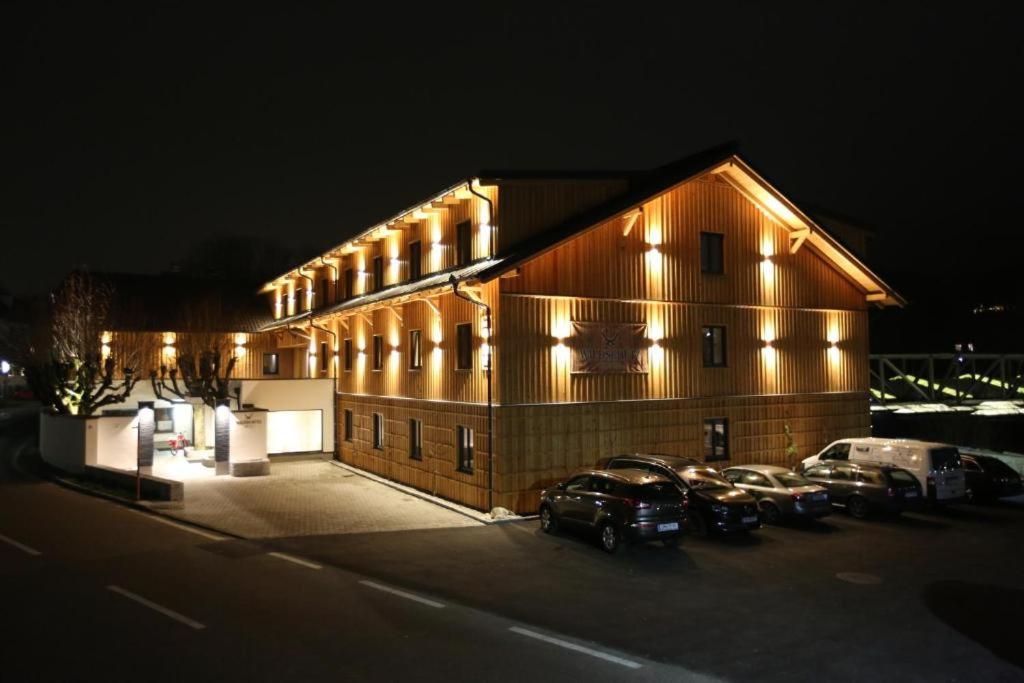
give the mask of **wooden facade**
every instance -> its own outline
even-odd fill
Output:
[[[280,329],[300,330],[308,336],[306,371],[312,376],[337,376],[340,457],[344,461],[476,508],[498,505],[531,513],[540,489],[603,457],[630,451],[652,451],[704,457],[704,420],[728,419],[728,463],[784,462],[788,427],[801,458],[836,437],[864,435],[869,430],[867,312],[870,302],[893,303],[899,297],[787,203],[762,181],[734,157],[628,201],[633,184],[616,178],[574,180],[496,176],[457,187],[360,235],[266,286]],[[572,322],[644,324],[646,371],[633,373],[572,373]],[[702,357],[704,327],[725,328],[725,366],[706,368]],[[701,232],[721,235],[723,273],[704,273],[701,269]],[[458,369],[457,325],[471,324],[472,364]],[[472,258],[458,262],[458,224],[470,221]],[[413,241],[423,244],[420,279],[411,281],[408,259]],[[472,429],[473,465],[468,468],[458,442]],[[421,366],[412,368],[412,331],[420,332]],[[352,297],[346,297],[343,285],[348,268],[358,273]],[[386,259],[380,287],[372,282],[375,257]],[[380,369],[374,369],[374,337],[379,337]],[[565,238],[551,239],[562,225],[572,226]],[[346,369],[345,340],[351,340],[351,367]],[[409,442],[415,430],[422,435],[422,449]],[[448,276],[472,302],[457,297]],[[296,302],[295,291],[314,291]]]

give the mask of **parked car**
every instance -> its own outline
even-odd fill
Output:
[[[694,533],[704,536],[714,533],[743,532],[759,528],[761,524],[756,499],[748,493],[736,487],[713,468],[697,460],[679,456],[648,454],[634,454],[613,457],[600,464],[604,469],[615,470],[630,468],[640,469],[669,479],[678,485],[690,518],[691,528]]]
[[[913,473],[927,494],[929,500],[938,503],[948,503],[962,500],[965,495],[965,478],[957,447],[946,444],[905,439],[893,439],[872,437],[844,439],[832,443],[817,455],[809,457],[802,462],[803,469],[817,462],[830,461],[846,461],[869,462],[898,467]]]
[[[768,524],[776,524],[787,518],[818,518],[831,514],[831,504],[827,489],[784,467],[769,465],[746,465],[727,468],[722,473],[725,478],[757,499],[762,521]]]
[[[1020,475],[1008,465],[997,458],[977,453],[966,453],[961,451],[960,456],[966,479],[966,499],[973,501],[989,501],[1004,497],[1018,495],[1024,492],[1024,488]]]
[[[661,539],[668,546],[675,545],[687,527],[687,515],[676,485],[668,479],[642,470],[625,469],[616,471],[592,470],[578,472],[568,480],[542,492],[539,513],[541,528],[549,534],[561,528],[576,527],[597,532],[603,550],[614,554],[621,542],[642,542]]]
[[[919,481],[912,473],[904,469],[883,465],[852,462],[822,462],[810,466],[803,473],[805,478],[827,489],[833,505],[842,506],[854,517],[864,519],[874,512],[897,514],[919,505],[924,499]]]

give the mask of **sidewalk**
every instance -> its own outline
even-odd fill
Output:
[[[241,478],[201,476],[187,480],[184,504],[146,503],[146,506],[167,516],[245,538],[264,538],[332,534],[346,534],[478,526],[482,524],[465,515],[335,466],[325,459],[316,456],[274,457],[270,476]]]

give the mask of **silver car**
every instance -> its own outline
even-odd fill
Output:
[[[744,465],[725,469],[722,474],[738,488],[742,489],[757,499],[760,512],[764,523],[777,524],[784,518],[816,518],[825,516],[831,513],[830,499],[827,489],[808,480],[801,475],[783,467],[768,465]]]

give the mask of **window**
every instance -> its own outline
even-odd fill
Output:
[[[819,460],[847,460],[849,456],[850,444],[846,443],[839,443],[832,446],[819,456]]]
[[[373,413],[373,448],[379,450],[383,450],[384,426],[384,419],[382,414],[378,413]]]
[[[263,353],[263,375],[279,375],[279,353]]]
[[[744,476],[741,483],[748,485],[766,488],[773,488],[771,483],[761,474],[754,472],[747,472]]]
[[[344,409],[344,440],[351,443],[353,439],[353,411],[349,409]]]
[[[473,453],[474,441],[473,430],[467,427],[461,426],[456,426],[457,466],[458,471],[471,474],[473,471]]]
[[[584,491],[589,487],[590,475],[581,475],[570,480],[565,486],[565,491]]]
[[[378,371],[382,369],[383,361],[383,339],[382,335],[374,335],[372,341],[372,368],[374,371]]]
[[[320,306],[326,306],[329,302],[328,293],[329,295],[329,281],[325,276],[321,281],[321,291]]]
[[[325,342],[320,342],[320,368],[321,372],[327,372],[328,368],[328,344]]]
[[[409,369],[417,370],[422,368],[421,330],[410,330],[409,335],[409,346],[408,350],[409,360]]]
[[[726,418],[713,418],[704,420],[704,461],[724,460],[729,458],[728,441],[728,422]]]
[[[373,285],[374,291],[378,291],[384,288],[384,260],[383,256],[376,256],[373,260]]]
[[[349,268],[344,271],[344,295],[346,299],[351,299],[354,295],[355,273],[353,269]]]
[[[811,467],[804,472],[804,477],[811,479],[829,479],[831,465],[817,465],[812,467]]]
[[[344,371],[352,371],[353,351],[352,338],[346,338],[343,343],[344,347]]]
[[[408,259],[409,263],[408,280],[416,280],[420,278],[422,274],[422,264],[421,241],[409,242],[408,249]]]
[[[724,274],[723,251],[723,241],[724,235],[720,233],[705,232],[701,232],[700,239],[701,272],[705,274]]]
[[[456,369],[461,370],[468,370],[472,369],[472,327],[471,323],[456,324],[456,348],[457,354],[456,365]]]
[[[467,220],[460,223],[456,226],[456,243],[457,265],[467,265],[472,259],[471,222]]]
[[[704,367],[725,367],[727,358],[726,353],[726,328],[723,326],[704,326],[703,331],[702,343],[703,349],[703,363]]]
[[[838,465],[834,467],[830,478],[835,481],[852,481],[854,478],[854,473],[855,471],[853,467],[849,465]]]
[[[961,455],[961,460],[963,468],[966,471],[979,472],[983,471],[976,461],[967,458]]]
[[[409,458],[416,460],[422,460],[422,420],[410,419],[409,426]]]

